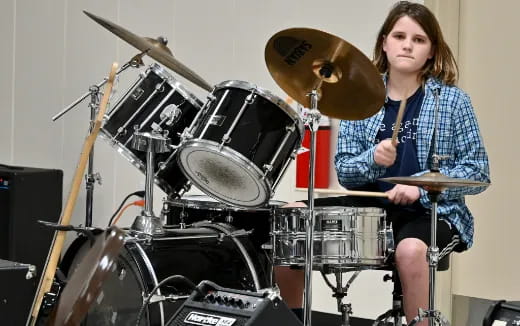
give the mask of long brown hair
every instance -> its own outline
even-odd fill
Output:
[[[398,20],[404,16],[408,16],[417,22],[425,32],[430,40],[432,45],[432,49],[434,54],[432,58],[427,60],[423,68],[419,74],[420,81],[425,82],[427,78],[431,76],[439,79],[448,85],[452,85],[456,83],[458,75],[458,68],[454,57],[449,47],[443,37],[441,29],[437,20],[431,11],[423,5],[406,1],[400,1],[393,7],[389,13],[378,34],[373,57],[374,63],[378,70],[382,73],[388,72],[389,67],[386,54],[383,50],[383,43],[384,39],[391,31]]]

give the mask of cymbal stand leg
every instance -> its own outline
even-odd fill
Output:
[[[446,326],[450,326],[449,321],[442,315],[440,311],[435,310],[435,294],[436,272],[439,260],[439,249],[437,246],[437,205],[441,191],[431,190],[427,193],[432,203],[431,214],[431,243],[427,251],[427,258],[429,265],[429,305],[428,310],[419,309],[418,316],[413,319],[408,326],[412,326],[426,318],[430,321],[430,326],[432,326],[436,324]]]
[[[315,222],[314,199],[314,187],[315,165],[316,139],[316,134],[318,130],[321,115],[317,108],[318,106],[318,92],[315,88],[309,95],[311,98],[311,109],[306,119],[309,126],[311,139],[310,158],[310,168],[308,193],[309,213],[306,222],[306,246],[305,269],[304,298],[304,326],[311,326],[312,304],[312,286],[313,234]]]
[[[93,201],[94,186],[96,181],[101,185],[101,177],[99,173],[94,173],[94,145],[93,145],[89,155],[87,173],[85,176],[86,185],[86,208],[85,227],[92,227]],[[99,96],[99,88],[97,85],[93,85],[89,88],[89,92],[91,99],[89,104],[90,110],[90,117],[89,134],[93,130],[99,104],[100,99]]]

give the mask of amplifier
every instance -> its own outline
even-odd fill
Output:
[[[212,326],[270,326],[274,325],[295,326],[303,325],[297,317],[286,305],[281,299],[279,295],[270,289],[258,292],[252,292],[221,287],[210,281],[202,281],[197,288],[176,312],[166,325],[171,326],[187,325]]]
[[[520,302],[506,302],[505,300],[501,300],[491,305],[486,314],[483,321],[483,326],[511,326],[520,325]]]
[[[0,164],[0,259],[35,265],[38,273],[42,272],[54,235],[54,231],[46,228],[37,223],[37,219],[57,223],[60,217],[62,202],[62,184],[63,174],[61,170],[8,166]]]
[[[34,289],[37,285],[37,279],[35,276],[35,267],[32,265],[18,263],[0,259],[0,314],[3,325],[24,325],[29,316],[34,294],[33,293]]]

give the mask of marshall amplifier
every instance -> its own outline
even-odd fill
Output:
[[[202,281],[196,289],[167,323],[168,326],[192,325],[207,326],[270,326],[274,325],[295,326],[303,325],[296,316],[286,305],[277,294],[269,290],[258,292],[252,292],[223,288],[209,281]]]

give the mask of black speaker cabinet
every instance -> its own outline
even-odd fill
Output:
[[[37,279],[34,273],[34,266],[0,259],[0,313],[2,325],[24,325],[28,318],[30,311],[35,289],[37,285]]]
[[[253,292],[223,288],[209,281],[203,281],[184,303],[181,307],[167,323],[168,326],[194,325],[209,326],[219,325],[220,326],[270,326],[275,325],[294,326],[298,326],[302,325],[296,316],[286,305],[279,296],[271,294],[267,291],[261,292]]]
[[[54,235],[53,231],[45,228],[36,222],[40,220],[57,222],[60,216],[62,204],[62,194],[63,172],[60,170],[10,166],[0,165],[0,259],[8,260],[36,266],[37,274],[41,275],[51,244]]]

